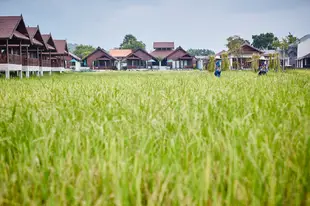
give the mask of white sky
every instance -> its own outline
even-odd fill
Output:
[[[26,25],[33,26],[39,25],[42,33],[51,33],[55,39],[65,39],[69,42],[73,43],[90,44],[96,47],[99,46],[108,49],[119,46],[125,34],[132,34],[147,44],[147,50],[151,50],[153,41],[174,41],[177,46],[181,46],[186,49],[191,48],[202,48],[211,49],[217,52],[224,49],[227,37],[236,34],[252,42],[251,35],[266,32],[271,32],[280,37],[285,36],[290,32],[300,37],[310,33],[310,0],[262,0],[258,1],[250,0],[147,0],[24,0],[0,0],[0,15],[18,15],[23,14]]]

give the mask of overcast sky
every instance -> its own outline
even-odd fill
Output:
[[[0,0],[0,15],[23,15],[26,25],[32,26],[39,25],[42,33],[51,33],[55,39],[67,39],[68,42],[98,46],[108,49],[118,47],[123,39],[124,35],[129,33],[146,43],[148,51],[152,49],[152,41],[172,41],[186,49],[191,48],[208,48],[217,52],[224,49],[227,37],[233,35],[238,35],[251,41],[252,34],[258,34],[262,32],[273,32],[280,37],[285,36],[290,32],[300,37],[310,33],[310,0],[204,0]]]

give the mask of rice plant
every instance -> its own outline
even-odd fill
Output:
[[[73,73],[41,78],[0,80],[0,205],[310,205],[310,72],[271,73],[263,77],[258,77],[255,73],[249,72],[230,71],[222,73],[222,77],[218,79],[208,72],[133,72]]]

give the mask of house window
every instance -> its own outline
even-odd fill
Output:
[[[71,65],[74,66],[77,64],[75,62],[71,62]]]

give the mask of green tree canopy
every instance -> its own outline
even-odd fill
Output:
[[[97,49],[90,45],[84,45],[80,44],[79,46],[78,44],[73,52],[75,55],[81,58],[83,58],[90,54],[91,53]]]
[[[288,44],[292,44],[297,42],[299,39],[295,36],[293,35],[289,32],[288,36],[285,37],[288,43]]]
[[[245,43],[249,43],[249,41],[245,40],[239,36],[237,35],[233,36],[232,36],[228,38],[227,37],[227,42],[226,46],[229,50],[229,51],[233,53],[238,52],[241,48],[241,46]]]
[[[191,55],[194,56],[205,56],[214,55],[215,53],[214,51],[207,49],[191,49],[193,48],[189,49],[187,52]]]
[[[252,41],[253,39],[252,45],[257,48],[260,49],[269,49],[267,50],[275,49],[274,46],[273,42],[278,40],[278,38],[272,33],[262,33],[258,35],[252,35]]]
[[[120,46],[121,49],[130,49],[134,50],[139,49],[145,49],[146,46],[145,45],[142,41],[138,41],[136,37],[131,34],[127,34],[124,38],[124,39]]]

